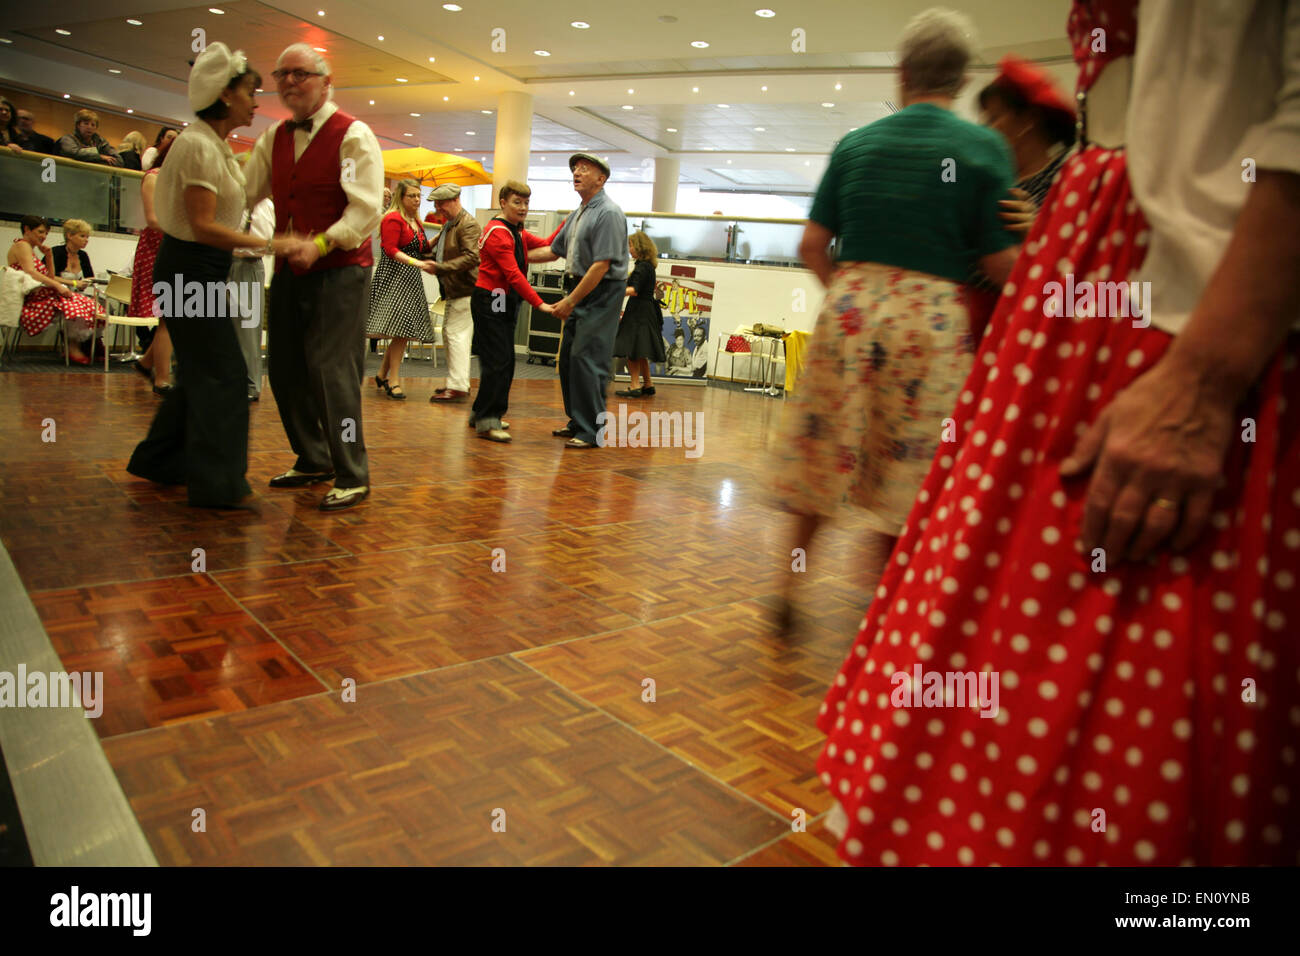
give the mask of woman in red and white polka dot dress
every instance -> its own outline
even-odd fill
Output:
[[[50,325],[56,314],[61,313],[67,321],[70,359],[79,364],[88,365],[91,359],[77,346],[78,342],[88,339],[102,315],[94,299],[72,292],[59,277],[53,276],[49,249],[42,244],[50,231],[45,220],[35,216],[25,216],[21,221],[22,237],[14,240],[7,255],[7,266],[25,272],[42,283],[41,287],[32,289],[25,297],[18,324],[30,336],[37,336]]]
[[[959,441],[940,450],[818,722],[829,738],[817,769],[836,802],[828,819],[844,860],[863,865],[1297,864],[1300,847],[1300,661],[1296,636],[1300,613],[1300,336],[1286,328],[1300,312],[1300,241],[1293,226],[1300,209],[1294,116],[1274,127],[1268,111],[1296,109],[1257,84],[1241,99],[1227,80],[1205,97],[1206,122],[1184,110],[1165,110],[1142,57],[1159,44],[1174,45],[1159,83],[1220,82],[1238,49],[1278,65],[1288,29],[1260,10],[1198,18],[1161,0],[1143,0],[1140,25],[1133,2],[1075,2],[1069,28],[1087,97],[1086,146],[1064,168],[1029,235],[955,410]],[[1090,133],[1126,128],[1105,115],[1107,63],[1132,55],[1133,92],[1127,129],[1152,127],[1155,145],[1103,148]],[[1145,319],[1114,315],[1103,298],[1077,298],[1079,285],[1144,277],[1152,269]],[[1168,284],[1167,248],[1222,227],[1224,239],[1207,266]],[[1186,183],[1222,159],[1223,176],[1213,184],[1225,218],[1197,229],[1178,222],[1179,205],[1210,216]],[[959,706],[933,689],[937,680],[954,692],[971,686],[948,673],[986,672],[983,697]],[[1149,161],[1196,132],[1209,146]],[[1244,187],[1239,157],[1258,156],[1258,178]],[[1253,126],[1251,153],[1233,135]],[[1199,66],[1180,71],[1179,55]]]

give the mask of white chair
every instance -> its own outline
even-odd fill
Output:
[[[111,346],[117,344],[118,328],[155,327],[160,322],[156,317],[150,316],[111,315],[105,314],[106,324],[113,328],[113,343],[105,342],[104,368],[108,372],[109,364],[109,353]],[[129,310],[131,299],[132,280],[128,277],[110,273],[109,283],[103,293],[105,298],[122,304]]]

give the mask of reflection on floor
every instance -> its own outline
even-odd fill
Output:
[[[772,508],[766,477],[784,406],[780,401],[723,389],[667,387],[636,408],[703,413],[703,456],[691,460],[681,448],[565,449],[549,430],[564,423],[557,381],[518,381],[512,397],[512,446],[480,441],[466,425],[467,406],[432,407],[418,379],[404,404],[366,388],[364,430],[374,478],[373,497],[358,509],[330,515],[315,508],[326,487],[278,493],[264,481],[292,463],[270,390],[252,407],[249,478],[261,500],[262,514],[190,510],[181,489],[159,488],[125,474],[126,458],[146,429],[157,399],[134,376],[0,374],[0,533],[65,668],[103,671],[106,703],[95,729],[160,864],[836,864],[834,841],[821,826],[830,801],[812,769],[822,741],[814,717],[864,611],[862,524],[849,519],[825,535],[801,580],[804,642],[781,648],[770,636],[774,598],[791,567],[787,518]],[[791,832],[797,809],[807,815],[807,832]]]

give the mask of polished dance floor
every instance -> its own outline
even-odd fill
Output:
[[[831,801],[813,770],[822,742],[814,718],[865,610],[863,525],[849,518],[824,535],[801,577],[802,642],[783,648],[771,638],[772,608],[791,566],[787,518],[771,505],[767,474],[785,406],[782,400],[713,387],[660,386],[658,397],[628,408],[702,413],[703,454],[689,459],[682,448],[567,449],[549,431],[563,424],[558,381],[516,380],[510,414],[512,446],[481,441],[466,426],[467,406],[430,407],[428,379],[408,378],[409,402],[397,403],[366,387],[364,427],[374,481],[371,500],[355,510],[325,515],[315,506],[327,487],[274,492],[265,480],[293,464],[269,389],[251,410],[250,475],[262,514],[190,509],[182,491],[135,480],[123,470],[158,401],[135,375],[0,372],[0,537],[31,603],[5,600],[7,620],[33,611],[63,669],[104,673],[103,715],[80,723],[106,770],[101,807],[115,799],[161,865],[587,864],[824,865],[838,862],[822,821]],[[32,720],[21,768],[5,746],[36,861],[54,859],[65,827],[35,774],[43,747],[57,748],[53,711],[0,711],[0,720]]]

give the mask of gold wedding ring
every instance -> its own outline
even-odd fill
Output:
[[[1156,498],[1154,504],[1159,507],[1168,510],[1176,511],[1179,509],[1179,505],[1177,501],[1173,499],[1165,497]]]

